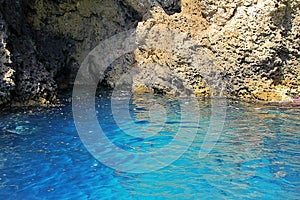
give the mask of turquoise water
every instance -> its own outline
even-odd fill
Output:
[[[60,106],[49,108],[30,108],[2,113],[0,119],[0,199],[138,199],[300,199],[300,107],[273,107],[249,105],[228,100],[224,127],[219,139],[210,154],[204,158],[199,158],[199,152],[210,122],[211,108],[211,102],[207,100],[199,100],[200,117],[198,126],[187,124],[183,126],[188,133],[192,129],[197,130],[197,134],[193,142],[186,152],[177,160],[170,165],[154,172],[137,174],[124,172],[109,168],[95,159],[84,146],[76,130],[73,119],[71,103],[66,101]],[[96,100],[96,107],[99,123],[109,139],[120,148],[130,152],[145,151],[161,148],[170,143],[177,131],[181,122],[180,105],[177,101],[171,98],[158,96],[152,97],[142,95],[133,98],[129,106],[130,115],[134,124],[141,128],[156,131],[156,126],[151,124],[151,119],[155,119],[155,112],[149,113],[150,108],[157,103],[163,106],[166,110],[167,122],[157,120],[164,124],[163,129],[157,129],[160,134],[147,138],[135,138],[126,134],[131,131],[130,126],[125,124],[121,129],[115,121],[110,108],[110,99],[104,95]]]

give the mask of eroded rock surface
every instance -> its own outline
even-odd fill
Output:
[[[166,13],[170,15],[181,11],[181,0],[124,0],[123,2],[128,5],[135,9],[141,16],[143,16],[148,12],[150,11],[152,7],[159,6],[157,7],[162,7]]]
[[[12,92],[15,88],[15,80],[14,75],[15,71],[12,66],[10,66],[11,62],[10,57],[10,53],[7,49],[6,47],[7,27],[5,22],[0,12],[0,105],[9,102],[11,99]]]
[[[137,40],[140,46],[137,50],[121,57],[111,64],[104,76],[103,84],[114,87],[124,72],[134,70],[133,85],[137,92],[145,89],[163,93],[180,94],[195,94],[201,96],[224,93],[228,96],[251,100],[276,101],[290,101],[300,94],[300,48],[300,10],[300,0],[222,0],[218,1],[208,0],[160,0],[156,1],[138,0],[42,0],[25,1],[0,0],[0,66],[0,105],[12,102],[30,103],[37,102],[46,103],[55,99],[56,92],[71,88],[81,63],[88,53],[103,40],[123,31],[137,27]]]
[[[102,40],[122,31],[133,28],[141,17],[138,12],[131,7],[126,5],[121,1],[115,0],[69,0],[56,1],[48,0],[35,0],[31,1],[21,0],[17,1],[7,0],[0,0],[0,7],[1,19],[6,25],[6,34],[5,43],[3,41],[4,30],[0,29],[1,37],[1,64],[0,79],[1,83],[0,98],[0,105],[5,103],[14,102],[21,104],[46,103],[54,100],[58,90],[72,89],[71,88],[78,69],[85,56]],[[12,62],[7,66],[8,60]],[[10,57],[6,54],[10,51]],[[2,44],[7,43],[6,47]]]
[[[220,73],[222,81],[226,88],[226,92],[228,96],[251,100],[278,101],[289,101],[300,92],[300,72],[299,9],[300,2],[296,0],[277,1],[273,0],[225,0],[221,1],[199,0],[182,0],[182,12],[169,16],[161,9],[157,7],[152,11],[152,18],[140,23],[137,30],[141,32],[158,32],[153,38],[170,33],[177,33],[183,36],[183,41],[190,41],[176,47],[170,52],[166,52],[156,44],[155,48],[145,45],[136,52],[138,62],[142,72],[140,76],[144,78],[136,78],[135,86],[144,86],[146,81],[143,74],[159,73],[151,79],[155,80],[146,86],[169,92],[173,90],[178,91],[176,86],[174,90],[171,82],[167,88],[164,80],[172,80],[178,79],[187,88],[192,89],[196,95],[210,95],[212,90],[203,79],[209,75],[203,72],[210,68],[216,73]],[[210,56],[213,61],[204,63],[200,66],[196,66],[191,60],[199,51],[190,51],[196,48]],[[177,41],[170,37],[168,41],[165,36],[166,44],[170,44]],[[158,65],[162,66],[158,72]],[[146,68],[144,63],[148,63]]]

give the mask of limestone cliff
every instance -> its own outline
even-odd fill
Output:
[[[56,92],[71,88],[78,69],[83,59],[100,41],[122,31],[137,27],[139,47],[135,52],[125,55],[112,64],[110,69],[105,76],[103,83],[113,87],[123,72],[136,68],[138,72],[133,79],[134,88],[147,88],[158,92],[175,94],[184,92],[193,93],[200,96],[214,94],[221,88],[227,96],[248,99],[270,101],[289,101],[300,93],[300,39],[300,0],[222,0],[218,1],[208,0],[160,0],[156,1],[140,0],[23,0],[0,0],[0,105],[12,102],[32,103],[37,102],[45,103],[55,99]],[[214,82],[214,77],[219,80]]]
[[[153,48],[146,44],[139,50],[135,52],[141,73],[135,80],[136,88],[143,85],[161,91],[176,92],[177,86],[168,84],[168,80],[178,79],[184,87],[188,88],[198,95],[210,95],[212,91],[205,79],[207,69],[214,68],[215,72],[219,73],[223,83],[226,87],[226,92],[228,96],[251,100],[278,101],[289,101],[300,93],[300,39],[299,35],[300,1],[294,0],[224,0],[220,1],[202,0],[182,0],[182,12],[169,16],[161,9],[157,7],[152,10],[152,18],[138,24],[137,32],[158,33],[153,38],[168,34],[170,32],[184,35],[182,41],[194,41],[189,43],[185,42],[178,46],[170,52],[163,50],[157,46]],[[201,66],[196,66],[190,60],[200,51],[205,52],[205,56],[214,61],[212,62],[201,63]],[[151,78],[156,80],[150,83],[145,75],[155,72],[160,69],[157,76]],[[165,44],[170,44],[176,42],[172,36],[169,40],[165,37]],[[190,51],[196,48],[200,50]],[[153,66],[148,63],[156,63]]]
[[[137,22],[142,20],[142,16],[150,9],[151,4],[142,4],[142,2],[126,0],[34,0],[30,1],[24,0],[0,0],[0,33],[1,38],[0,101],[0,105],[7,103],[22,104],[47,103],[55,99],[57,91],[61,91],[66,89],[70,90],[78,69],[83,59],[89,51],[93,49],[102,40],[122,31],[133,28],[137,25]],[[159,4],[163,6],[167,12],[175,13],[179,8],[176,0],[158,0]]]

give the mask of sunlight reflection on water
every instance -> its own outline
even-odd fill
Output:
[[[33,108],[31,113],[20,111],[2,114],[0,120],[0,196],[4,199],[60,199],[64,198],[75,199],[203,199],[297,199],[300,194],[299,190],[300,184],[300,108],[270,107],[257,107],[236,102],[228,102],[227,116],[224,129],[217,144],[206,158],[199,159],[198,154],[207,130],[211,113],[209,100],[200,100],[200,117],[198,126],[191,125],[188,121],[184,122],[186,129],[198,129],[197,135],[193,143],[185,154],[169,166],[155,172],[142,174],[130,174],[108,168],[93,158],[82,144],[74,126],[70,105],[52,108]],[[168,144],[178,129],[180,118],[179,106],[174,102],[166,97],[159,97],[145,101],[146,97],[140,96],[133,100],[130,106],[130,115],[135,121],[136,126],[149,130],[153,129],[160,130],[157,135],[146,138],[136,138],[128,135],[116,125],[109,109],[109,98],[96,99],[99,122],[106,131],[108,137],[118,146],[129,151],[150,151]],[[165,113],[149,112],[156,101],[162,101],[165,108]],[[131,130],[130,125],[124,122],[124,129]],[[161,128],[160,117],[167,119]],[[151,119],[156,123],[150,123]]]

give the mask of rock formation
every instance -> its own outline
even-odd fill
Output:
[[[27,1],[25,0],[0,0],[0,34],[1,38],[0,101],[0,106],[6,103],[21,104],[47,103],[54,100],[57,92],[71,88],[78,69],[83,59],[87,54],[91,50],[102,40],[122,31],[135,27],[138,21],[142,21],[142,16],[149,8],[150,4],[142,4],[138,1],[120,0],[40,0]],[[160,4],[166,9],[166,12],[173,13],[179,9],[178,4],[174,4],[175,0],[159,0]]]
[[[135,52],[125,55],[111,64],[110,68],[105,76],[104,84],[114,87],[121,74],[134,68],[139,72],[132,78],[135,90],[146,88],[157,92],[174,94],[187,93],[202,96],[217,94],[219,89],[229,97],[236,97],[248,100],[279,101],[291,101],[293,96],[299,95],[300,91],[300,38],[300,2],[296,0],[222,0],[218,1],[206,0],[160,0],[156,1],[140,0],[43,0],[26,1],[0,0],[0,106],[12,102],[31,103],[46,103],[55,99],[56,93],[71,88],[78,69],[85,56],[102,40],[122,31],[137,27],[137,32],[139,47]],[[160,42],[158,46],[156,39]]]
[[[212,89],[200,78],[205,78],[209,74],[202,74],[210,68],[214,68],[214,72],[219,72],[223,83],[226,87],[227,96],[236,97],[248,100],[279,101],[289,101],[300,92],[300,67],[299,12],[300,2],[295,0],[278,1],[274,0],[225,0],[219,1],[201,0],[182,0],[182,12],[169,16],[161,9],[157,7],[152,10],[152,17],[144,22],[139,22],[137,32],[158,33],[151,38],[164,36],[170,32],[184,35],[182,41],[194,41],[192,42],[185,42],[178,46],[170,52],[166,52],[157,46],[155,50],[144,45],[142,49],[135,52],[140,67],[142,72],[139,76],[143,79],[136,78],[135,86],[146,86],[169,92],[178,88],[167,84],[168,80],[179,79],[185,88],[190,88],[196,95],[210,95]],[[205,52],[205,56],[209,56],[213,63],[207,62],[197,66],[190,60],[200,51]],[[155,81],[149,85],[144,74],[155,73],[159,64],[161,69],[158,76],[152,77]],[[165,43],[170,44],[176,41],[171,37]],[[149,66],[149,62],[156,64]],[[190,50],[198,48],[195,52]],[[144,63],[148,63],[146,68]]]
[[[11,62],[10,57],[10,53],[7,49],[6,47],[7,27],[5,22],[0,12],[0,105],[8,102],[11,100],[12,92],[15,88],[14,75],[15,71],[12,66],[10,66]]]
[[[15,102],[23,104],[46,103],[54,100],[58,89],[67,89],[74,79],[77,70],[84,56],[103,39],[128,28],[133,27],[137,20],[135,17],[136,12],[130,8],[122,7],[118,1],[111,0],[101,1],[93,1],[89,0],[77,1],[62,1],[42,0],[28,1],[22,0],[18,1],[2,0],[0,5],[0,13],[2,13],[7,29],[6,40],[8,48],[11,53],[11,61],[10,66],[6,65],[7,61],[1,59],[1,75],[0,79],[1,83],[1,100],[0,104],[8,102]]]

